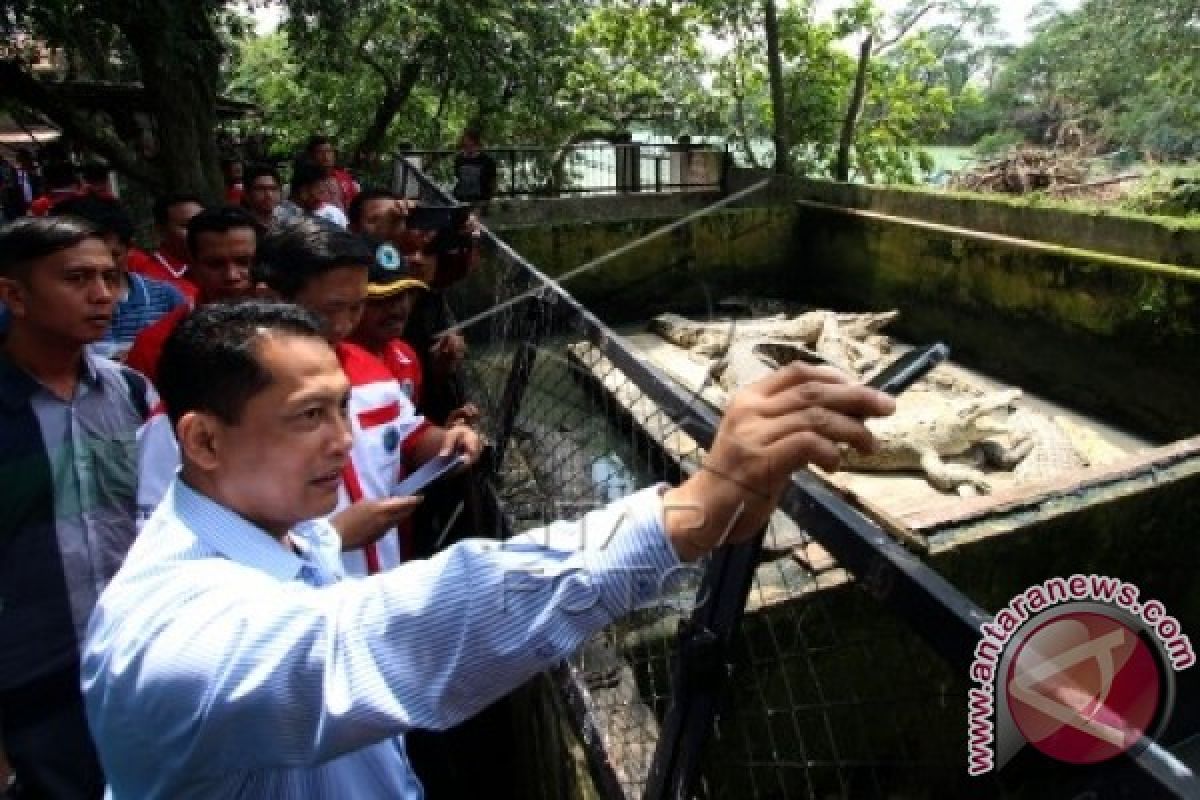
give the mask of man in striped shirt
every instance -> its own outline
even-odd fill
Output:
[[[895,402],[828,369],[793,363],[741,392],[729,405],[703,468],[677,488],[648,488],[572,523],[560,522],[501,544],[476,540],[460,541],[433,558],[360,579],[344,580],[339,558],[341,539],[322,518],[334,508],[353,439],[345,409],[352,389],[316,319],[292,306],[248,304],[204,307],[175,329],[164,352],[159,386],[182,450],[182,471],[96,608],[83,658],[83,684],[88,713],[115,800],[418,798],[424,793],[405,756],[403,733],[413,729],[443,729],[471,716],[562,659],[615,618],[655,602],[683,566],[720,545],[744,541],[761,529],[794,472],[810,462],[833,470],[842,441],[864,451],[874,447],[863,418],[891,413]]]
[[[59,203],[50,214],[54,216],[74,216],[87,220],[100,230],[120,272],[121,283],[111,325],[103,338],[91,345],[93,352],[122,361],[139,333],[173,310],[186,306],[187,302],[181,292],[170,284],[130,272],[128,268],[128,259],[133,233],[133,224],[125,210],[117,200],[96,195],[82,195]]]
[[[135,536],[136,436],[153,398],[144,379],[133,371],[88,353],[85,346],[102,337],[111,320],[120,274],[99,230],[80,218],[24,218],[0,229],[0,293],[11,312],[10,329],[0,349],[0,531],[0,736],[28,797],[99,798],[105,784],[85,722],[78,686],[79,650],[94,603],[121,563]]]

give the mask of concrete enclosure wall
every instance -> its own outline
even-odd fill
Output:
[[[792,285],[801,286],[798,296],[816,304],[860,308],[898,308],[903,313],[896,330],[913,341],[943,339],[952,346],[958,360],[1152,438],[1165,440],[1188,437],[1200,427],[1200,272],[1085,251],[1035,243],[907,219],[802,202],[796,204],[795,251],[799,256]]]
[[[670,309],[700,311],[724,294],[751,292],[766,296],[781,294],[777,278],[780,268],[788,264],[796,211],[786,205],[725,210],[700,219],[567,281],[565,287],[609,324],[632,322]],[[580,219],[572,215],[565,220],[537,225],[496,227],[497,233],[525,258],[551,276],[558,277],[668,225],[680,215],[628,217],[624,219],[605,219],[603,211],[598,218]],[[584,200],[576,200],[571,207],[577,211]],[[611,212],[615,207],[606,202],[603,207]]]
[[[722,209],[567,282],[567,289],[613,324],[641,320],[670,309],[702,314],[712,301],[728,294],[753,294],[845,309],[901,309],[897,333],[913,341],[946,340],[957,360],[1163,442],[1200,432],[1200,271],[1160,263],[1157,248],[1191,239],[1160,236],[1148,256],[1131,257],[962,228],[922,218],[858,209],[855,204],[899,205],[940,210],[930,216],[950,217],[941,195],[797,182],[776,185],[756,199],[767,204]],[[489,221],[518,252],[555,277],[627,244],[704,205],[713,198],[670,196],[655,204],[653,197],[551,200],[534,209]],[[1025,225],[1060,234],[1062,212],[1015,211],[1004,203],[987,210],[993,229],[1015,231]],[[811,200],[818,194],[826,200],[844,195],[845,205]]]
[[[883,187],[800,179],[792,179],[785,182],[776,180],[773,195],[780,199],[798,199],[937,223],[991,233],[1179,266],[1200,267],[1200,219],[1179,219],[1039,206],[1033,201],[994,195],[985,196],[935,191],[914,187]],[[735,171],[730,185],[735,189],[750,184],[763,177],[760,171]]]

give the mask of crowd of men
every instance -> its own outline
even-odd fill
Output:
[[[227,167],[226,205],[187,195],[163,196],[154,204],[155,247],[138,250],[129,214],[109,190],[43,174],[22,216],[0,227],[0,499],[5,509],[0,534],[0,765],[20,797],[96,798],[108,787],[113,797],[419,797],[422,789],[405,756],[404,732],[453,726],[569,653],[602,625],[653,600],[669,573],[721,543],[748,536],[762,523],[791,472],[804,463],[837,464],[837,442],[872,446],[861,419],[891,411],[890,399],[818,369],[797,365],[747,392],[730,406],[706,470],[679,487],[648,489],[574,523],[557,523],[506,548],[466,540],[429,559],[414,559],[412,517],[420,498],[395,496],[401,479],[431,459],[457,452],[469,468],[484,447],[474,406],[431,410],[426,397],[465,355],[463,337],[412,326],[433,297],[477,269],[481,227],[474,215],[450,231],[408,225],[415,206],[384,188],[362,187],[338,165],[332,141],[315,136],[291,170],[289,200],[273,166]],[[477,185],[490,182],[485,165],[473,174]]]

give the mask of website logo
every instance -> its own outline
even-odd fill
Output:
[[[969,690],[969,774],[982,775],[1004,765],[1028,744],[1055,760],[1082,765],[1099,763],[1148,745],[1166,727],[1175,696],[1174,672],[1189,668],[1196,660],[1190,641],[1176,621],[1157,600],[1141,604],[1139,588],[1114,578],[1078,575],[1046,581],[1019,594],[989,623],[983,625],[970,676],[976,685]]]

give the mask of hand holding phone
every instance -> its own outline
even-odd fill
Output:
[[[949,347],[943,343],[936,343],[931,345],[915,348],[895,360],[868,381],[867,385],[894,396],[899,395],[939,364],[947,360],[949,356]]]

